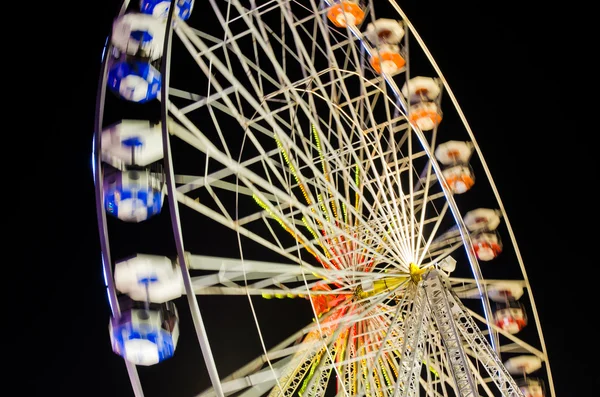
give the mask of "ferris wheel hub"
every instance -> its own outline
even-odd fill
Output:
[[[426,269],[423,269],[414,263],[410,263],[409,267],[411,280],[412,280],[414,284],[418,284],[422,279],[423,274],[426,272]]]

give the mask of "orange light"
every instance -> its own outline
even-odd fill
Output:
[[[460,192],[461,193],[470,189],[474,184],[474,179],[464,173],[460,175],[454,175],[447,178],[446,181],[448,185],[454,193]],[[465,187],[461,189],[458,188],[463,186]],[[458,183],[462,183],[462,186],[460,184]]]
[[[387,73],[392,73],[400,69],[404,66],[406,62],[399,53],[390,51],[380,51],[379,56],[376,55],[371,57],[370,62],[375,71],[380,74],[382,71],[380,60],[386,63],[386,67],[393,65],[394,69]]]
[[[427,109],[417,109],[419,110],[412,111],[410,115],[410,121],[417,125],[421,125],[423,121],[429,119],[433,126],[437,126],[442,120],[442,116],[437,112],[433,110]]]
[[[358,25],[363,21],[365,16],[364,12],[359,5],[353,2],[347,1],[343,1],[338,4],[336,4],[330,7],[327,13],[328,19],[336,26],[342,28],[346,28],[347,24],[354,25]]]
[[[309,297],[313,303],[316,312],[319,317],[333,308],[337,306],[342,302],[349,296],[342,294],[330,295],[313,295]],[[310,289],[313,291],[331,291],[331,287],[326,284],[318,284]]]

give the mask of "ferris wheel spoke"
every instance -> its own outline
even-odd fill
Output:
[[[264,354],[249,362],[223,379],[224,389],[234,386],[242,386],[255,388],[259,387],[263,393],[271,389],[277,390],[278,385],[282,385],[290,378],[291,374],[296,373],[303,367],[305,367],[311,363],[310,358],[314,358],[315,352],[323,349],[323,339],[318,325],[313,322],[300,329],[276,345]],[[214,395],[214,390],[211,388],[198,395],[198,397],[206,397]],[[326,322],[329,317],[335,317],[333,311],[324,314],[321,320]],[[246,380],[253,374],[261,374],[252,378],[253,383],[249,384]],[[261,387],[267,386],[266,390]],[[298,342],[299,338],[303,339]]]

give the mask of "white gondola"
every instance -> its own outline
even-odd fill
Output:
[[[109,323],[109,332],[113,351],[128,361],[137,365],[146,366],[154,365],[170,358],[174,355],[179,336],[179,322],[175,305],[171,302],[158,305],[152,305],[147,308],[137,302],[133,302],[132,307],[123,309],[119,318],[113,317]]]
[[[506,360],[504,364],[507,370],[512,374],[518,375],[519,374],[529,374],[538,370],[542,367],[542,361],[539,357],[532,355],[519,355]]]
[[[162,56],[166,26],[164,21],[147,14],[141,13],[127,13],[114,21],[111,39],[113,46],[122,53],[129,55],[148,59],[154,61],[158,59]]]
[[[500,223],[500,216],[501,214],[499,210],[484,208],[477,208],[479,209],[472,210],[466,213],[463,219],[467,228],[472,232],[479,230],[489,230],[491,231],[496,229]]]
[[[437,160],[444,165],[467,164],[472,154],[473,149],[473,145],[471,142],[451,140],[440,144],[435,150],[434,154]]]
[[[401,91],[404,96],[411,104],[416,102],[431,101],[435,100],[441,92],[439,81],[439,79],[435,79],[431,77],[421,76],[416,76],[407,81],[402,87]]]
[[[118,291],[127,295],[134,300],[139,301],[146,301],[156,303],[163,303],[177,298],[182,295],[183,287],[183,281],[181,272],[179,267],[172,262],[169,258],[163,256],[142,254],[137,254],[134,256],[116,263],[114,272],[115,286]]]
[[[386,18],[380,18],[375,21],[368,24],[365,32],[364,33],[365,37],[374,45],[389,44],[398,45],[404,36],[405,32],[400,21]]]
[[[442,260],[438,263],[439,268],[442,270],[447,274],[449,274],[455,271],[457,262],[453,257],[449,256],[448,256]]]
[[[120,167],[121,165],[132,166],[146,166],[163,158],[162,131],[161,123],[155,124],[145,120],[123,120],[104,129],[101,134],[102,146],[102,156],[104,162]]]
[[[490,284],[487,289],[488,296],[492,301],[497,302],[503,302],[508,298],[506,297],[511,297],[517,300],[520,299],[524,292],[523,283],[516,281],[503,280],[503,281]]]

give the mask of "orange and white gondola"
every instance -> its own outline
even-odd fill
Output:
[[[342,0],[330,6],[327,12],[328,19],[337,27],[342,28],[358,25],[365,19],[365,7],[360,0]]]
[[[406,59],[402,56],[399,44],[405,33],[404,29],[400,21],[392,19],[380,18],[368,24],[364,36],[371,42],[374,47],[369,59],[370,64],[378,74],[384,73],[390,75],[394,75],[402,71],[406,63]]]
[[[441,144],[437,147],[434,153],[439,162],[444,165],[442,172],[445,182],[454,194],[462,194],[469,190],[475,183],[475,178],[473,168],[468,164],[472,153],[472,145],[470,142],[456,141],[449,141]]]

